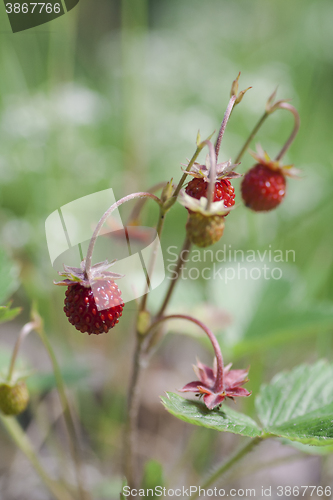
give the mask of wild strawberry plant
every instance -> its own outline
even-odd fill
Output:
[[[150,200],[159,205],[157,232],[161,239],[165,218],[177,201],[188,211],[184,242],[176,267],[177,278],[172,280],[160,307],[152,312],[148,306],[148,287],[138,307],[136,327],[136,346],[133,364],[133,373],[129,389],[124,444],[124,476],[129,487],[134,488],[144,485],[147,477],[141,478],[135,451],[135,440],[140,393],[140,374],[157,344],[161,342],[165,331],[164,326],[173,320],[182,320],[196,326],[210,341],[214,354],[213,365],[207,366],[198,361],[194,368],[196,379],[185,384],[179,393],[193,393],[197,398],[186,399],[178,393],[167,393],[162,399],[163,406],[175,417],[188,423],[222,432],[229,432],[250,438],[241,449],[228,459],[203,483],[203,487],[209,486],[261,441],[273,438],[324,449],[329,453],[333,448],[333,365],[323,360],[311,365],[301,365],[275,376],[272,381],[254,394],[243,386],[248,382],[249,367],[232,367],[232,359],[225,366],[220,344],[214,334],[204,323],[189,315],[167,313],[181,267],[185,265],[184,251],[189,252],[193,245],[207,247],[221,240],[226,223],[232,225],[232,213],[237,207],[232,180],[242,176],[241,191],[245,206],[256,212],[276,209],[285,198],[287,187],[287,177],[295,177],[299,173],[292,165],[282,165],[282,158],[292,143],[299,129],[299,117],[295,108],[285,100],[275,101],[275,92],[268,100],[265,111],[234,161],[219,162],[220,150],[225,129],[234,107],[241,102],[246,91],[238,91],[238,76],[232,85],[231,96],[215,144],[211,142],[212,136],[203,141],[198,133],[196,149],[177,185],[171,181],[164,183],[161,195],[157,196],[154,189],[128,195],[111,206],[102,216],[94,231],[87,253],[79,268],[69,267],[64,261],[64,271],[59,273],[63,280],[55,284],[66,286],[64,311],[70,323],[83,334],[105,334],[117,325],[126,310],[121,296],[121,276],[109,271],[113,262],[92,263],[94,247],[103,225],[115,209],[127,202],[140,199],[133,213],[138,217],[144,202]],[[15,441],[31,462],[54,497],[60,500],[87,499],[92,498],[85,487],[80,466],[80,452],[74,424],[60,371],[51,346],[44,331],[41,319],[34,310],[31,322],[23,327],[14,349],[11,361],[0,382],[0,402],[1,420]],[[13,417],[25,410],[28,403],[28,394],[25,379],[28,375],[16,369],[16,357],[24,337],[33,330],[38,333],[51,359],[69,436],[73,461],[76,467],[78,485],[76,489],[52,479],[47,474],[27,437]],[[257,163],[244,175],[237,172],[241,159],[261,126],[269,116],[280,108],[293,113],[294,127],[289,138],[273,161],[261,147],[253,155]],[[256,420],[228,405],[227,400],[254,396],[257,416]],[[8,305],[0,307],[0,321],[12,320],[19,312]],[[4,301],[13,289],[10,276],[4,274],[2,284],[7,291],[0,297]],[[204,147],[208,150],[205,164],[199,164],[197,160]],[[154,268],[154,251],[150,271]]]

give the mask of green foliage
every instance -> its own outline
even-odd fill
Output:
[[[278,374],[271,383],[262,387],[256,401],[258,416],[263,425],[262,429],[250,418],[229,408],[225,403],[220,411],[210,411],[201,403],[185,399],[173,393],[167,393],[167,398],[162,398],[162,402],[167,410],[176,417],[189,423],[206,427],[220,431],[224,431],[251,437],[261,436],[266,437],[281,437],[289,441],[296,441],[305,445],[309,445],[326,447],[326,452],[331,453],[333,449],[333,365],[322,360],[313,365],[302,365],[287,373]]]
[[[224,404],[221,410],[208,410],[201,402],[193,402],[173,393],[168,392],[166,397],[162,398],[162,403],[169,412],[178,418],[186,422],[216,430],[230,432],[250,437],[255,437],[261,435],[261,430],[253,420],[247,416],[232,409]]]
[[[18,307],[16,308],[11,309],[9,305],[5,306],[0,306],[0,323],[1,323],[12,320],[13,319],[21,312],[21,308]]]
[[[264,432],[300,442],[304,444],[319,445],[323,446],[333,444],[333,365],[323,361],[319,361],[312,366],[302,365],[297,367],[289,373],[282,373],[275,376],[270,384],[263,386],[256,400],[258,414],[263,425]]]

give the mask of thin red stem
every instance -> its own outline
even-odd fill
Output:
[[[183,319],[191,322],[195,324],[201,328],[205,332],[209,339],[213,347],[215,355],[217,362],[217,372],[216,379],[214,387],[214,392],[222,392],[224,389],[224,378],[223,373],[224,367],[222,354],[221,349],[217,340],[215,336],[209,328],[205,324],[193,317],[187,315],[176,314],[172,315],[165,316],[157,320],[153,324],[148,331],[147,334],[152,330],[159,324],[165,321],[172,319]]]
[[[286,102],[281,102],[277,108],[278,109],[285,109],[289,111],[293,114],[295,122],[294,123],[294,127],[291,134],[283,147],[277,156],[276,155],[275,161],[278,161],[282,159],[282,158],[289,148],[294,140],[298,132],[300,125],[300,118],[298,113],[295,107]]]
[[[149,198],[155,200],[161,207],[162,203],[161,200],[156,196],[150,193],[144,192],[137,192],[124,197],[113,204],[103,215],[97,225],[95,229],[91,239],[89,245],[86,258],[86,266],[85,271],[88,279],[92,263],[92,256],[95,244],[100,231],[105,222],[112,212],[116,209],[121,205],[129,201],[134,199],[145,198]]]
[[[226,110],[224,116],[218,136],[216,143],[215,149],[216,155],[216,160],[218,159],[221,143],[225,130],[227,124],[234,105],[237,98],[237,96],[233,95],[230,99]]]
[[[208,146],[209,150],[210,163],[209,174],[209,181],[207,193],[207,203],[206,210],[209,211],[212,203],[213,203],[214,199],[214,195],[216,178],[216,154],[213,145],[210,141],[207,140],[203,142]]]

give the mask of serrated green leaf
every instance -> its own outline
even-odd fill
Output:
[[[188,400],[176,394],[168,392],[166,398],[161,398],[164,406],[171,414],[184,421],[193,424],[224,432],[229,432],[250,437],[260,436],[262,432],[257,423],[247,416],[232,409],[224,404],[220,410],[208,410],[203,403]]]
[[[19,284],[18,276],[19,274],[19,270],[17,264],[10,260],[4,250],[0,248],[0,303],[2,303],[8,299],[14,291],[18,288]]]
[[[332,454],[333,452],[333,445],[324,446],[320,446],[308,445],[296,441],[292,441],[289,439],[280,438],[280,442],[285,445],[291,446],[296,449],[304,453],[312,455],[323,455]]]
[[[13,319],[21,312],[21,308],[16,308],[10,309],[10,307],[8,306],[0,306],[0,323],[5,323],[3,322],[9,321]]]
[[[271,383],[262,387],[256,399],[256,405],[259,417],[266,433],[271,434],[310,445],[324,446],[333,444],[333,365],[322,360],[313,365],[302,365],[287,373],[278,374]]]

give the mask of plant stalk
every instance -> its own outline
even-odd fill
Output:
[[[210,166],[209,171],[209,180],[207,192],[207,201],[206,210],[209,211],[213,202],[214,198],[215,185],[216,179],[216,164],[217,158],[216,151],[210,141],[204,141],[208,147],[209,149]]]
[[[90,496],[87,492],[84,486],[83,480],[82,465],[80,456],[79,445],[75,427],[68,400],[66,395],[65,388],[61,373],[54,352],[42,326],[41,326],[36,330],[49,355],[51,362],[62,407],[66,426],[68,432],[71,452],[75,468],[77,483],[78,484],[79,498],[83,500],[90,500]]]
[[[157,234],[154,245],[152,256],[149,264],[149,268],[147,270],[147,287],[146,292],[143,296],[139,310],[139,312],[144,311],[146,308],[147,299],[149,291],[151,279],[154,271],[158,249],[160,245],[160,239],[163,228],[165,218],[165,214],[164,209],[160,208],[159,218],[156,230]]]
[[[224,388],[224,378],[223,373],[224,367],[222,354],[221,349],[217,340],[215,336],[209,328],[205,324],[193,317],[188,315],[177,314],[173,314],[158,319],[152,324],[147,333],[147,337],[149,335],[150,331],[152,331],[160,324],[166,321],[173,319],[181,319],[189,321],[195,324],[201,328],[205,332],[209,339],[211,343],[214,350],[215,355],[217,362],[217,371],[216,380],[214,388],[214,391],[218,392],[222,392]]]
[[[300,118],[298,113],[295,107],[286,102],[281,102],[278,107],[277,109],[285,109],[289,111],[293,114],[294,118],[294,127],[291,134],[281,150],[278,154],[275,159],[275,161],[278,161],[282,159],[282,158],[289,148],[294,140],[298,132],[300,125]]]
[[[141,372],[143,367],[142,352],[142,339],[137,335],[137,342],[134,355],[133,370],[129,390],[127,419],[125,427],[124,444],[124,472],[127,482],[131,489],[136,487],[136,470],[134,462],[135,445],[136,437],[136,425],[139,407],[139,385]]]
[[[95,244],[100,231],[105,222],[112,212],[120,206],[125,203],[131,200],[141,198],[149,198],[155,200],[161,207],[162,203],[158,197],[150,193],[146,192],[137,192],[124,197],[119,200],[112,205],[103,215],[97,225],[95,229],[92,237],[90,241],[87,253],[86,260],[86,269],[85,269],[87,277],[89,278],[92,262],[92,256]]]
[[[200,488],[205,489],[212,485],[214,483],[226,472],[246,455],[257,445],[262,441],[262,437],[259,436],[254,438],[244,446],[234,455],[230,459],[225,462],[209,477],[206,480],[195,494],[191,496],[191,499],[194,500],[199,497]]]
[[[190,252],[191,247],[191,243],[187,236],[186,237],[182,249],[180,252],[177,263],[175,271],[176,275],[176,278],[171,280],[170,284],[165,297],[162,305],[156,316],[158,318],[162,317],[168,305],[172,295],[174,288],[179,277],[179,272],[181,268],[185,261],[184,258],[184,254]]]
[[[27,435],[25,434],[15,418],[11,417],[6,417],[0,414],[0,418],[2,423],[17,446],[20,449],[30,462],[42,480],[44,484],[56,500],[75,500],[71,493],[63,486],[59,483],[51,479],[41,464],[37,456]]]
[[[177,197],[185,181],[188,174],[185,172],[188,172],[191,168],[195,162],[200,153],[204,146],[204,145],[205,144],[201,143],[197,146],[197,148],[186,168],[186,170],[178,184],[173,194],[173,197]]]
[[[230,99],[226,110],[224,116],[219,132],[215,147],[216,158],[216,162],[218,159],[221,143],[226,127],[237,97],[236,95],[232,95]]]
[[[19,336],[15,344],[12,356],[8,373],[7,380],[10,383],[14,370],[15,364],[19,350],[20,347],[22,343],[26,336],[38,326],[36,322],[32,321],[24,325],[20,332]]]
[[[136,224],[139,218],[141,212],[147,200],[147,198],[143,198],[138,200],[133,209],[128,219],[127,225],[132,225]],[[166,186],[167,182],[163,182],[156,184],[147,190],[147,192],[153,194],[162,189]]]
[[[134,355],[133,370],[132,376],[129,389],[127,419],[125,428],[124,445],[124,472],[129,485],[134,485],[136,480],[136,474],[134,462],[134,454],[136,434],[136,424],[139,407],[139,385],[141,370],[143,366],[142,351],[142,342],[144,337],[137,331],[136,334],[136,346]],[[163,228],[165,217],[165,212],[161,206],[156,230],[157,236],[155,240],[154,248],[147,273],[147,288],[146,292],[143,296],[139,309],[139,313],[146,310],[147,297],[149,292],[150,282],[154,269],[157,255],[158,247],[160,244],[160,239]]]
[[[271,114],[266,111],[265,112],[259,120],[253,129],[245,143],[235,159],[234,163],[239,163],[244,154],[249,146],[251,142],[256,135],[259,130],[269,115],[269,114]]]

